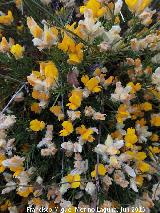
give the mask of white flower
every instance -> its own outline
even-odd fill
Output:
[[[86,88],[84,88],[83,91],[83,97],[86,98],[90,95],[91,92]]]
[[[106,154],[113,155],[117,154],[117,153],[122,146],[123,148],[124,142],[123,140],[117,140],[113,141],[112,137],[109,135],[108,135],[106,140],[105,143],[106,144],[98,144],[96,148],[95,146],[95,152],[99,154],[106,155]]]
[[[3,114],[0,114],[0,130],[3,129],[7,129],[13,126],[13,125],[16,121],[16,117],[13,115],[7,115],[7,116]]]
[[[18,156],[15,156],[9,159],[5,159],[7,160],[2,161],[2,165],[5,167],[13,167],[18,168],[16,167],[22,166],[23,162],[25,159],[23,156],[22,158]]]
[[[50,155],[54,156],[56,154],[57,150],[58,149],[56,149],[54,144],[51,144],[51,146],[50,144],[48,148],[41,149],[41,156],[52,156]]]
[[[0,148],[3,148],[6,144],[6,140],[4,139],[0,139]]]
[[[156,12],[156,10],[153,10],[153,12],[150,8],[146,8],[142,13],[137,16],[141,19],[141,23],[146,26],[150,25],[152,22],[152,17]]]
[[[136,192],[138,192],[138,189],[134,178],[131,178],[130,181],[130,187]]]
[[[74,169],[69,173],[74,175],[75,174],[79,174],[86,173],[86,172],[88,169],[88,160],[83,160],[85,161],[81,160],[76,160],[74,163],[74,168],[76,169]]]
[[[152,60],[151,58],[152,63],[156,64],[160,64],[160,53],[156,54],[153,58],[152,56]]]
[[[48,147],[51,142],[52,144],[52,139],[53,135],[52,137],[53,129],[53,125],[47,125],[47,127],[45,128],[47,128],[45,136],[46,137],[42,139],[42,142],[41,140],[37,146],[39,148],[43,147],[44,146]]]
[[[44,30],[42,34],[42,37],[40,38],[35,38],[32,40],[35,47],[36,45],[37,47],[41,52],[42,49],[51,48],[51,46],[55,45],[56,43],[57,45],[57,35],[53,32],[52,28],[49,28],[45,23],[44,26]]]
[[[13,181],[9,181],[6,185],[6,187],[2,190],[1,194],[5,194],[10,192],[16,189],[16,183]]]
[[[160,92],[160,67],[158,67],[152,75],[152,83],[156,85],[157,90]]]
[[[160,184],[158,183],[156,184],[154,184],[152,189],[153,195],[152,193],[152,198],[153,200],[157,200],[157,202],[160,198]]]
[[[131,41],[131,47],[134,51],[138,51],[143,50],[147,48],[149,48],[151,51],[158,50],[160,49],[160,39],[158,35],[154,34],[150,34],[148,35],[144,38],[138,40],[137,38],[133,38]]]
[[[89,195],[93,196],[95,193],[96,188],[95,184],[91,183],[93,182],[88,182],[86,186],[85,190]]]
[[[64,208],[65,209],[73,205],[70,203],[72,202],[62,199],[60,203],[61,208]]]
[[[10,213],[18,213],[18,210],[16,206],[12,206],[8,208],[9,212]]]
[[[17,176],[16,177],[19,181],[21,186],[22,185],[27,185],[30,179],[30,175],[27,171],[23,171]]]
[[[123,5],[123,1],[121,0],[117,0],[116,4],[115,2],[114,15],[118,15],[121,11],[121,9]]]
[[[112,26],[111,30],[107,31],[103,34],[104,41],[111,45],[111,44],[115,43],[121,39],[120,34],[119,36],[121,29],[119,25],[115,25],[113,26]]]
[[[39,175],[36,180],[36,181],[38,184],[42,184],[43,182],[43,180]]]
[[[131,159],[131,156],[126,154],[127,153],[123,153],[118,157],[119,161],[124,162],[126,162]]]
[[[121,82],[117,82],[116,84],[116,88],[114,93],[112,94],[111,95],[111,99],[115,101],[127,102],[131,100],[131,95],[128,93],[130,92],[132,88],[130,86],[126,86],[125,88],[122,87]]]
[[[60,192],[62,195],[65,194],[70,187],[70,186],[69,182],[68,184],[65,177],[64,176],[61,180],[61,184],[62,183],[60,188]]]
[[[12,154],[12,151],[17,149],[15,147],[14,145],[15,139],[13,138],[14,139],[9,139],[5,145],[6,146],[3,146],[4,151],[5,149],[6,154],[9,154],[7,155],[12,156],[13,152]]]
[[[78,118],[80,118],[80,114],[81,115],[80,111],[77,111],[67,110],[68,117],[73,121]]]
[[[10,182],[12,179],[12,175],[6,172],[4,172],[3,175],[6,182]]]
[[[53,133],[53,125],[47,125],[47,128],[45,136],[38,144],[37,147],[39,148],[46,147],[43,149],[41,149],[41,154],[42,156],[46,156],[55,155],[55,154],[57,151],[57,150],[54,143],[52,141],[53,135],[52,137]]]
[[[142,126],[141,128],[140,124],[137,124],[136,127],[136,131],[138,135],[139,142],[147,142],[147,138],[151,136],[152,134],[152,133],[148,131],[148,126]]]
[[[109,162],[110,162],[109,165],[110,167],[119,168],[120,168],[121,165],[119,161],[118,162],[118,157],[115,155],[114,155],[110,157]]]
[[[135,172],[129,165],[125,164],[123,165],[124,167],[124,169],[126,173],[130,176],[135,178],[136,177],[136,173]]]
[[[61,144],[61,147],[66,150],[72,152],[82,152],[82,145],[76,142],[77,143],[73,143],[70,141],[66,142],[65,142]]]
[[[81,19],[79,22],[80,30],[84,39],[86,39],[90,41],[93,41],[96,37],[101,36],[104,32],[104,28],[101,26],[101,22],[97,21],[97,23],[93,17],[93,14],[91,10],[88,9],[87,11],[87,8],[84,12],[84,18],[86,18],[82,21]]]
[[[97,45],[101,48],[100,49],[101,52],[110,50],[111,49],[111,45],[107,42],[103,41],[105,42],[103,42],[99,45]]]

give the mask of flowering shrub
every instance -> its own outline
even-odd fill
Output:
[[[89,0],[85,1],[63,0],[56,1],[48,0],[16,0],[12,1],[0,0],[0,37],[0,77],[6,81],[0,80],[2,93],[0,120],[0,176],[1,180],[0,211],[13,213],[22,212],[31,212],[32,207],[36,213],[43,207],[59,213],[62,208],[66,212],[91,212],[88,208],[92,208],[92,212],[96,212],[101,208],[101,213],[106,208],[121,210],[127,208],[127,212],[154,212],[158,212],[160,191],[159,176],[159,155],[160,151],[159,140],[160,114],[159,110],[160,90],[160,40],[159,1],[143,0]]]

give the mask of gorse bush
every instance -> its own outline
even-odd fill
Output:
[[[0,178],[1,184],[0,211],[13,213],[32,212],[144,212],[158,213],[160,206],[159,202],[160,190],[159,144],[160,122],[159,102],[160,98],[160,24],[159,1],[143,0],[89,0],[85,1],[63,0],[56,1],[50,0],[16,0],[12,1],[0,0],[0,83],[1,87],[0,116]]]

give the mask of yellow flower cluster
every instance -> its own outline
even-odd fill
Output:
[[[79,64],[83,59],[83,52],[82,47],[83,49],[83,45],[82,43],[76,44],[74,40],[73,41],[72,36],[71,32],[69,37],[68,33],[70,32],[65,32],[64,30],[64,34],[62,42],[58,44],[58,48],[60,49],[69,55],[69,57],[68,62],[72,64]],[[74,27],[75,23],[74,22],[71,26],[69,25],[66,26],[66,30],[68,30],[76,34],[77,29],[74,29]]]
[[[17,60],[23,58],[24,48],[25,47],[23,47],[19,44],[14,44],[14,40],[11,38],[9,39],[9,43],[5,37],[2,37],[2,39],[0,43],[0,52],[6,53],[10,52],[15,58]]]

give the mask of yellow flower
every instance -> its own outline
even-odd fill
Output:
[[[74,95],[72,95],[69,99],[70,103],[69,103],[65,106],[69,106],[69,109],[74,110],[76,110],[81,104],[81,100],[80,96]]]
[[[9,45],[6,38],[4,37],[3,36],[0,44],[1,48],[1,51],[6,52],[9,50]]]
[[[10,200],[6,200],[4,204],[0,205],[0,211],[5,212],[6,212],[11,205],[11,204]]]
[[[23,197],[28,197],[30,193],[34,192],[33,191],[33,187],[25,187],[25,190],[18,191],[17,194]]]
[[[71,39],[65,32],[64,35],[62,42],[58,44],[58,48],[62,50],[62,51],[66,53],[67,51],[69,52],[73,51],[71,50],[75,48],[75,41],[74,43],[73,39]]]
[[[159,147],[155,147],[149,146],[149,150],[152,152],[151,155],[152,153],[156,154],[160,153],[160,148]]]
[[[73,131],[73,126],[71,122],[69,121],[64,121],[62,124],[63,128],[64,129],[60,131],[60,136],[66,136],[70,135]]]
[[[91,135],[94,133],[92,129],[90,128],[87,129],[84,125],[80,125],[82,126],[76,128],[76,133],[81,135],[83,141],[87,141],[92,142],[94,141],[94,137]]]
[[[117,16],[115,18],[114,24],[120,24],[120,18],[121,17]]]
[[[34,99],[38,99],[46,101],[50,98],[49,97],[46,93],[37,91],[38,90],[33,90],[32,95],[32,96]]]
[[[119,139],[119,140],[123,139],[123,137],[120,131],[121,130],[116,130],[115,132],[111,133],[111,137],[114,139]]]
[[[143,184],[144,179],[143,176],[138,175],[137,177],[136,175],[136,183],[138,186],[142,186]]]
[[[30,129],[34,131],[39,131],[44,129],[45,127],[45,123],[42,121],[40,121],[36,119],[34,121],[33,119],[30,123]]]
[[[94,93],[100,92],[101,90],[101,86],[98,85],[100,81],[99,78],[95,77],[94,77],[90,79],[89,78],[86,74],[85,76],[82,76],[81,80],[84,84],[88,90]]]
[[[68,62],[71,64],[79,64],[83,59],[83,50],[82,52],[83,44],[81,43],[77,44],[79,45],[75,45],[74,49],[70,52],[72,53],[69,53],[69,57]]]
[[[132,148],[133,147],[133,143],[134,145],[138,140],[138,139],[135,133],[135,129],[131,128],[128,128],[127,130],[127,134],[125,136],[125,143],[126,147]]]
[[[50,61],[50,62],[44,64],[44,74],[46,78],[46,82],[48,87],[50,87],[55,81],[56,80],[58,79],[58,70],[53,62]]]
[[[70,103],[69,103],[65,106],[68,106],[70,108],[68,109],[75,110],[79,107],[80,107],[82,99],[82,91],[78,89],[76,89],[72,91],[72,94],[70,98],[69,99]]]
[[[146,153],[142,152],[136,152],[138,153],[134,153],[134,157],[133,155],[134,159],[139,160],[143,160],[147,157]]]
[[[58,117],[58,120],[63,120],[64,118],[64,114],[63,114],[61,106],[57,105],[53,106],[50,108],[50,110],[54,115]]]
[[[14,55],[16,59],[19,59],[23,57],[24,49],[25,48],[18,44],[14,44],[16,45],[12,45],[11,48],[10,52]]]
[[[106,174],[107,170],[103,164],[97,164],[99,165],[95,165],[95,169],[92,173],[91,171],[91,176],[93,177],[97,177],[95,176],[99,175],[104,176]],[[98,174],[97,173],[98,171]]]
[[[141,166],[145,165],[144,166],[146,165],[142,163],[144,163],[143,159],[144,160],[147,156],[144,152],[137,152],[127,151],[126,154],[130,156],[132,160],[135,160],[136,162],[136,164],[137,166],[138,164],[140,171]]]
[[[138,124],[142,127],[145,126],[146,122],[144,119],[144,118],[141,119],[136,121],[136,124]]]
[[[154,142],[158,142],[159,140],[159,136],[156,134],[152,134],[150,138],[150,140]]]
[[[146,163],[143,161],[138,161],[137,164],[136,164],[138,169],[143,173],[150,171],[150,165]]]
[[[160,125],[160,115],[156,114],[154,114],[151,119],[151,124],[152,126],[156,126],[159,127]]]
[[[15,156],[9,159],[4,160],[3,162],[3,166],[8,168],[13,172],[14,172],[13,176],[15,176],[15,177],[19,175],[24,169],[23,164],[24,158],[22,158],[18,156]]]
[[[133,12],[139,13],[143,11],[145,8],[149,6],[152,0],[125,0],[126,4],[127,4],[129,9]]]
[[[67,182],[71,184],[71,188],[78,188],[80,185],[80,175],[78,174],[73,175],[69,174],[65,177],[65,178]]]
[[[81,13],[83,14],[86,9],[88,9],[92,10],[93,16],[96,18],[103,16],[107,10],[106,9],[105,7],[102,7],[101,3],[97,0],[88,0],[85,6],[81,6],[80,9],[80,13]]]
[[[127,110],[127,105],[121,104],[118,109],[118,114],[117,112],[116,118],[118,122],[118,123],[123,124],[123,121],[127,119],[129,116],[130,115],[128,111]]]
[[[41,109],[41,108],[38,103],[34,102],[31,106],[31,111],[35,112],[36,113],[40,113]]]
[[[132,82],[130,82],[126,85],[129,86],[132,88],[130,92],[132,94],[134,94],[141,89],[141,85],[142,84],[138,83],[134,85],[134,83]]]
[[[9,25],[13,22],[13,16],[11,11],[9,10],[7,15],[1,15],[0,18],[0,24]]]
[[[29,28],[31,33],[34,37],[35,38],[41,38],[43,31],[37,24],[32,17],[27,17],[27,22],[28,28]]]
[[[8,43],[7,39],[4,37],[2,37],[2,39],[0,43],[0,52],[4,52],[2,53],[7,52],[9,52],[10,48],[14,43],[14,39],[10,38]]]
[[[44,205],[41,203],[44,203],[42,202],[44,201],[39,198],[35,198],[35,196],[32,200],[32,203],[37,206],[39,206]]]
[[[83,52],[82,47],[83,49],[83,45],[82,43],[76,44],[72,38],[67,35],[69,34],[65,33],[64,32],[64,36],[62,42],[58,44],[58,48],[62,50],[63,52],[68,53],[69,56],[68,63],[72,64],[76,64],[80,63],[83,59]],[[74,25],[77,23],[73,23],[71,26],[69,25],[66,26],[66,29],[71,31],[75,33]]]
[[[148,103],[150,102],[144,102],[146,103],[142,103],[141,106],[140,104],[141,110],[148,111],[152,110],[152,104]]]
[[[132,110],[134,111],[130,112],[134,115],[131,116],[132,121],[133,120],[137,119],[137,117],[143,117],[144,115],[144,114],[141,110],[140,105],[136,104],[132,106]]]
[[[114,78],[115,77],[111,76],[104,81],[104,85],[108,86],[113,82]]]
[[[62,112],[61,107],[62,106],[56,105],[55,105],[51,107],[50,110],[52,113],[56,115],[56,116]]]
[[[2,173],[5,169],[5,168],[2,164],[2,160],[3,162],[6,158],[5,155],[1,154],[0,155],[0,173]]]
[[[24,169],[22,166],[22,165],[19,166],[15,168],[14,166],[9,167],[11,168],[9,169],[14,172],[13,176],[15,177],[19,175]]]
[[[22,0],[15,0],[16,7],[19,9],[21,8],[22,4]]]

